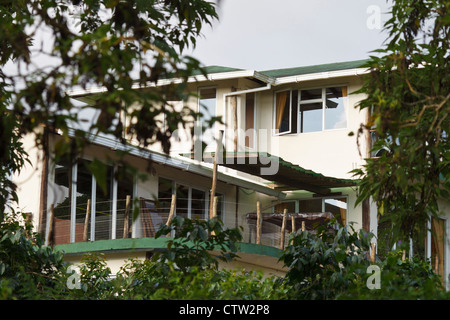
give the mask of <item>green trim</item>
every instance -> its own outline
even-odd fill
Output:
[[[326,176],[320,173],[302,167],[285,160],[283,158],[267,153],[260,153],[262,157],[271,159],[271,161],[277,161],[280,167],[290,170],[293,175],[299,179],[309,178],[314,180],[317,186],[332,188],[343,187],[352,187],[357,186],[360,181],[356,179],[349,179]],[[260,163],[250,164],[254,162],[247,162],[243,164],[239,164],[238,160],[228,163],[226,160],[227,157],[240,157],[238,156],[253,158],[258,158],[260,155],[258,152],[223,152],[224,163],[219,164],[226,167],[232,167],[238,170],[245,171],[244,167],[253,166],[260,166]],[[208,155],[213,159],[215,152],[205,153],[204,156]],[[193,157],[193,153],[189,154],[179,154],[182,156],[189,157]],[[271,180],[270,176],[264,176],[263,178],[269,181]],[[276,173],[273,179],[276,179],[277,175]],[[300,176],[295,176],[295,174],[300,174]]]
[[[133,238],[131,239],[125,239],[103,240],[88,242],[81,242],[66,244],[56,245],[54,249],[68,255],[79,255],[91,252],[109,252],[126,251],[131,252],[138,251],[157,250],[166,249],[166,242],[173,238]],[[238,243],[239,252],[273,257],[278,258],[280,257],[282,250],[273,247],[248,243]]]
[[[343,70],[350,69],[359,68],[363,67],[368,60],[358,60],[356,61],[352,61],[333,63],[317,65],[299,67],[293,68],[277,69],[262,71],[259,72],[270,77],[278,78],[283,77],[294,76],[308,74],[318,73],[323,72]]]

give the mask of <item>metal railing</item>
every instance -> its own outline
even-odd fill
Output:
[[[115,205],[110,201],[98,201],[93,207],[89,200],[76,205],[76,213],[73,219],[70,205],[51,207],[46,230],[46,242],[49,246],[76,242],[131,238],[150,238],[154,237],[160,226],[167,223],[175,215],[180,215],[186,218],[193,218],[208,219],[208,203],[203,200],[199,201],[188,207],[176,207],[176,198],[152,200],[144,199],[133,201],[128,197],[127,199],[118,199]],[[224,212],[217,212],[215,209],[213,214],[220,216],[225,228],[233,228],[237,227],[241,230],[244,242],[253,243],[282,248],[286,245],[289,233],[301,229],[313,230],[313,223],[321,223],[332,217],[332,213],[290,213],[286,211],[282,213],[262,213],[257,202],[257,211],[239,215],[228,215]],[[188,199],[179,198],[180,202],[187,202]],[[225,203],[225,205],[234,206],[234,202]],[[133,215],[138,216],[133,221]]]

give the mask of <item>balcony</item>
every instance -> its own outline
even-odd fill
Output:
[[[70,205],[60,205],[51,209],[46,236],[46,244],[57,246],[78,243],[92,243],[106,240],[135,239],[152,239],[157,240],[154,244],[159,248],[165,243],[164,239],[154,239],[160,226],[167,223],[170,216],[175,215],[175,196],[171,199],[160,199],[156,201],[141,199],[137,202],[128,197],[124,199],[117,199],[116,205],[111,201],[98,202],[93,206],[90,200],[81,203],[77,202],[75,219],[72,219],[70,212]],[[261,245],[281,249],[285,246],[290,233],[299,229],[313,230],[317,224],[322,224],[335,216],[330,212],[298,213],[297,212],[271,213],[258,211],[244,214],[238,219],[220,216],[226,228],[240,228],[243,236],[243,243]],[[176,207],[177,212],[186,213],[193,208]],[[134,206],[138,205],[138,212],[134,212]],[[132,219],[133,213],[138,215],[136,219]],[[131,242],[122,240],[122,245]],[[145,243],[135,241],[132,243]],[[94,207],[97,209],[92,213]],[[259,208],[259,201],[256,207]],[[267,207],[262,211],[267,211]]]

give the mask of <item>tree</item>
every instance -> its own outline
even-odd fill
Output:
[[[439,214],[438,198],[449,199],[450,183],[450,148],[448,136],[450,127],[450,68],[449,51],[450,5],[449,1],[435,0],[418,1],[412,0],[395,0],[392,9],[392,18],[386,22],[385,27],[389,34],[385,48],[376,51],[382,56],[373,56],[366,65],[372,70],[360,92],[367,93],[367,98],[360,103],[360,110],[369,109],[371,113],[370,119],[360,131],[372,130],[376,133],[377,139],[374,145],[374,150],[383,149],[389,150],[377,158],[368,159],[364,169],[355,171],[356,176],[361,179],[359,202],[371,196],[377,202],[381,221],[387,221],[389,233],[393,235],[393,240],[423,239],[428,219]]]
[[[87,141],[87,134],[108,134],[126,143],[126,138],[133,138],[145,147],[157,141],[161,142],[165,151],[169,150],[171,133],[186,121],[182,113],[176,112],[168,101],[175,99],[185,101],[191,94],[185,92],[187,78],[195,71],[203,70],[198,60],[182,54],[187,47],[194,46],[202,28],[217,18],[214,4],[204,0],[187,1],[183,0],[122,1],[118,0],[85,1],[74,0],[30,0],[26,1],[2,1],[0,5],[0,76],[0,184],[2,188],[0,207],[2,214],[9,195],[15,198],[14,189],[8,176],[22,166],[27,156],[20,144],[20,138],[31,132],[37,132],[36,144],[46,151],[45,132],[34,131],[39,125],[44,124],[46,128],[61,130],[65,142],[56,146],[54,152],[56,156],[68,154],[73,158],[80,153]],[[77,88],[87,89],[94,86],[104,88],[105,92],[96,96],[95,105],[79,106],[66,93]],[[99,114],[98,121],[87,124],[87,128],[77,131],[74,139],[69,139],[68,128],[81,122],[80,112],[87,108]],[[135,90],[154,84],[160,79],[175,77],[181,79],[180,83],[143,90]],[[157,115],[163,113],[169,126],[165,130],[156,119]],[[125,128],[122,116],[126,111],[130,125]],[[35,55],[43,56],[46,60],[37,62]],[[17,68],[10,68],[12,60]],[[137,107],[130,111],[132,105]]]

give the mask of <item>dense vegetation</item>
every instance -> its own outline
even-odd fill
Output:
[[[195,221],[178,218],[168,227],[160,230],[159,236],[173,230],[178,231],[165,251],[157,253],[149,260],[129,260],[116,275],[112,274],[102,254],[87,254],[76,268],[64,262],[62,254],[42,245],[38,234],[31,233],[30,226],[19,224],[18,219],[8,218],[2,224],[0,230],[0,299],[91,300],[139,300],[144,299],[185,300],[247,300],[376,299],[446,299],[450,297],[441,285],[440,278],[433,272],[429,263],[415,259],[403,259],[401,252],[392,252],[385,260],[370,262],[369,253],[371,235],[339,227],[334,222],[318,228],[315,233],[301,230],[291,236],[290,245],[282,252],[281,259],[289,270],[285,277],[265,276],[260,272],[219,268],[218,259],[228,261],[238,255],[240,232],[236,229],[224,229],[221,221],[216,219],[209,221]],[[375,265],[380,268],[379,287],[370,289],[372,273],[368,268]],[[215,257],[209,252],[213,247],[223,253]]]

